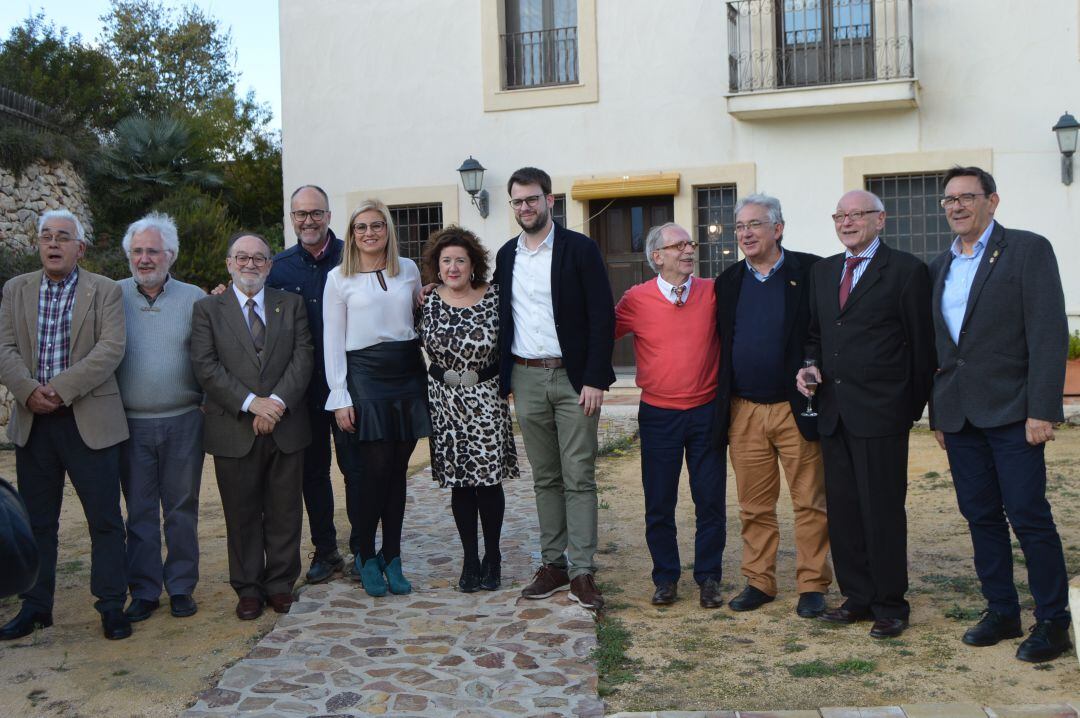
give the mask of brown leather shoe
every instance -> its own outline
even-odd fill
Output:
[[[267,600],[271,608],[277,613],[281,614],[288,613],[294,601],[293,597],[291,593],[273,594],[268,596]]]
[[[582,574],[570,580],[570,592],[568,597],[572,600],[578,602],[582,607],[599,611],[604,607],[604,600],[599,589],[596,584],[594,578],[591,574]]]
[[[705,579],[699,586],[700,591],[699,600],[700,606],[704,608],[720,608],[723,604],[720,581],[716,579]]]
[[[544,564],[536,572],[531,583],[523,589],[521,595],[527,599],[539,599],[546,598],[558,591],[566,589],[570,584],[569,576],[565,570],[552,565]]]
[[[842,606],[836,608],[830,609],[821,614],[818,618],[827,622],[845,624],[852,624],[856,622],[870,620],[871,614],[869,610],[860,611],[850,609]]]
[[[236,609],[236,615],[241,620],[253,620],[258,618],[262,614],[263,606],[262,600],[256,597],[241,597],[238,602]]]

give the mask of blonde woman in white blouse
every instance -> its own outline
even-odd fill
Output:
[[[349,516],[352,527],[350,541],[355,567],[369,596],[410,593],[412,587],[403,575],[400,555],[401,531],[406,499],[407,463],[418,439],[431,434],[427,402],[426,371],[414,325],[414,309],[420,289],[420,274],[413,260],[398,256],[397,240],[389,210],[380,200],[366,200],[351,214],[341,264],[329,273],[324,292],[324,345],[326,374],[330,392],[325,408],[336,414],[335,446],[345,478]],[[376,532],[382,523],[382,547],[375,551]]]

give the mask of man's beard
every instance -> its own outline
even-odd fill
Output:
[[[515,218],[520,227],[528,233],[543,228],[547,224],[549,216],[549,211],[545,204],[542,210],[539,205],[536,211],[536,215],[531,223],[527,224],[522,220],[520,216],[515,215]]]

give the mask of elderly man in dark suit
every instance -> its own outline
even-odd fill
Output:
[[[940,444],[947,452],[960,510],[968,522],[974,550],[974,562],[988,606],[981,620],[962,636],[965,644],[984,647],[1022,636],[1019,599],[1014,583],[1010,523],[1025,557],[1036,620],[1031,636],[1018,647],[1016,658],[1031,662],[1050,661],[1069,649],[1068,581],[1062,546],[1046,496],[1045,444],[1054,438],[1053,423],[1063,421],[1062,399],[1068,330],[1062,287],[1055,256],[1049,240],[1030,232],[1006,229],[993,219],[999,200],[993,176],[978,167],[955,167],[946,174],[942,206],[955,237],[952,247],[932,261],[934,324],[939,368],[931,402],[931,421]]]
[[[58,524],[66,472],[85,511],[91,542],[91,588],[107,639],[122,639],[132,635],[131,623],[122,611],[127,591],[125,575],[125,532],[120,510],[119,446],[129,435],[115,373],[125,351],[125,325],[121,289],[114,281],[77,267],[88,243],[79,220],[67,210],[54,210],[41,215],[37,240],[43,269],[13,278],[5,284],[0,309],[0,379],[16,399],[7,434],[16,446],[16,469],[20,494],[26,503],[39,553],[40,571],[35,585],[21,595],[23,605],[17,616],[0,629],[0,641],[28,636],[37,627],[51,627],[58,545]]]
[[[601,609],[604,601],[593,577],[597,534],[597,497],[594,477],[598,422],[604,392],[615,380],[611,362],[615,321],[612,294],[602,258],[594,240],[553,223],[550,212],[554,202],[549,175],[541,170],[527,166],[515,172],[508,181],[510,203],[522,232],[499,249],[494,281],[500,285],[500,391],[505,396],[512,392],[529,462],[533,467],[543,564],[521,595],[538,600],[570,587],[570,598],[587,608]]]
[[[833,216],[836,232],[846,251],[818,262],[813,266],[807,358],[817,365],[800,370],[796,378],[800,391],[809,396],[808,378],[819,381],[817,396],[831,548],[839,587],[846,601],[820,615],[824,621],[846,623],[874,619],[870,634],[874,638],[898,637],[907,627],[909,617],[905,512],[909,431],[925,408],[933,376],[934,357],[928,268],[918,257],[886,246],[878,237],[886,222],[882,200],[872,193],[856,189],[843,195]]]
[[[312,370],[313,350],[303,299],[295,294],[264,287],[271,263],[271,249],[263,237],[242,231],[231,238],[226,263],[233,280],[232,286],[220,295],[208,297],[195,304],[192,321],[191,354],[196,377],[206,392],[204,446],[213,457],[227,528],[230,582],[240,598],[235,612],[242,621],[261,616],[264,598],[277,613],[287,613],[293,601],[292,588],[299,575],[302,508],[303,449],[311,442],[305,394]]]

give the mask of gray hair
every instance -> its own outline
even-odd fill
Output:
[[[85,234],[83,226],[78,217],[68,210],[64,209],[55,209],[46,211],[40,215],[37,226],[37,233],[41,233],[46,222],[51,219],[62,219],[72,222],[76,230],[76,240],[86,246],[91,243]]]
[[[125,253],[129,253],[131,242],[135,235],[148,230],[153,230],[157,232],[161,239],[165,250],[172,253],[174,260],[178,254],[179,246],[178,232],[174,220],[167,214],[156,212],[152,212],[128,226],[122,241],[122,248]]]
[[[663,232],[668,229],[675,228],[686,230],[674,222],[668,222],[651,228],[646,236],[644,252],[648,263],[651,269],[655,272],[659,273],[659,268],[655,263],[652,256],[654,252],[660,250],[663,237]]]
[[[769,221],[774,225],[784,223],[780,202],[777,198],[761,193],[756,193],[747,196],[739,200],[735,206],[734,213],[736,215],[744,208],[749,205],[753,205],[762,207],[766,209],[768,213]]]

